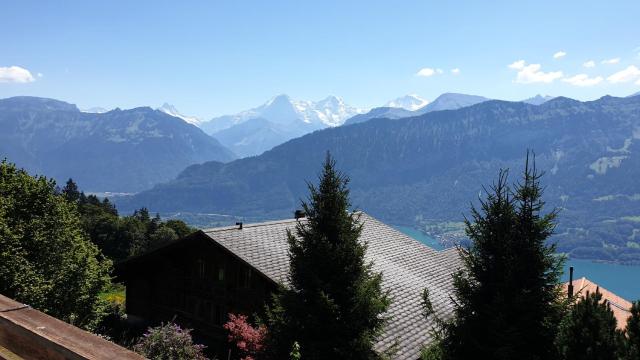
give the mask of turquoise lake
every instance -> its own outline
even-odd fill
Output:
[[[587,260],[569,259],[565,265],[565,273],[562,280],[568,281],[568,274],[570,265],[574,267],[574,279],[578,279],[582,277],[586,277],[592,281],[628,300],[640,300],[640,266],[631,266],[615,264],[594,262]],[[414,228],[403,226],[395,226],[396,229],[429,246],[438,250],[444,249],[437,240]]]

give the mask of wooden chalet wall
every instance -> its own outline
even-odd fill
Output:
[[[126,283],[126,307],[128,315],[133,319],[137,319],[148,324],[153,324],[173,320],[194,330],[194,335],[211,347],[217,348],[224,347],[226,336],[222,326],[226,321],[228,313],[240,313],[249,315],[263,312],[265,302],[277,287],[273,282],[256,271],[247,264],[203,234],[199,232],[176,243],[120,265],[117,271],[118,277]]]

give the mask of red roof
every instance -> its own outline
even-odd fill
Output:
[[[608,301],[617,321],[617,326],[620,330],[626,327],[627,320],[631,315],[630,310],[632,306],[631,302],[600,286],[584,277],[573,281],[574,295],[585,296],[587,292],[592,293],[596,292],[596,289],[602,296],[602,301]],[[565,291],[567,289],[569,282],[564,284]]]

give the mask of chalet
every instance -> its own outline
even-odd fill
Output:
[[[287,286],[289,269],[287,230],[293,230],[300,219],[285,220],[201,230],[185,238],[120,264],[116,270],[117,277],[126,284],[126,308],[130,318],[151,323],[174,319],[194,329],[194,334],[209,340],[210,347],[224,342],[225,336],[222,326],[228,313],[259,314],[272,293],[281,285]],[[429,288],[436,315],[446,318],[450,316],[453,308],[450,299],[453,287],[451,275],[462,265],[455,249],[439,252],[362,213],[363,230],[361,240],[368,242],[367,258],[374,262],[374,270],[383,273],[383,288],[389,291],[393,301],[386,315],[389,320],[375,347],[379,352],[395,345],[397,349],[394,358],[415,360],[419,358],[421,347],[430,343],[433,318],[424,318],[421,294],[425,288]]]

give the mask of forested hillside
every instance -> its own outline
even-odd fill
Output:
[[[181,119],[146,107],[127,110],[116,109],[105,113],[86,113],[79,111],[75,105],[52,99],[29,97],[14,97],[0,100],[0,158],[6,158],[33,173],[45,174],[62,182],[71,177],[81,183],[86,191],[97,192],[134,192],[148,188],[157,183],[173,179],[185,166],[210,160],[227,161],[234,159],[233,153],[198,128]]]

